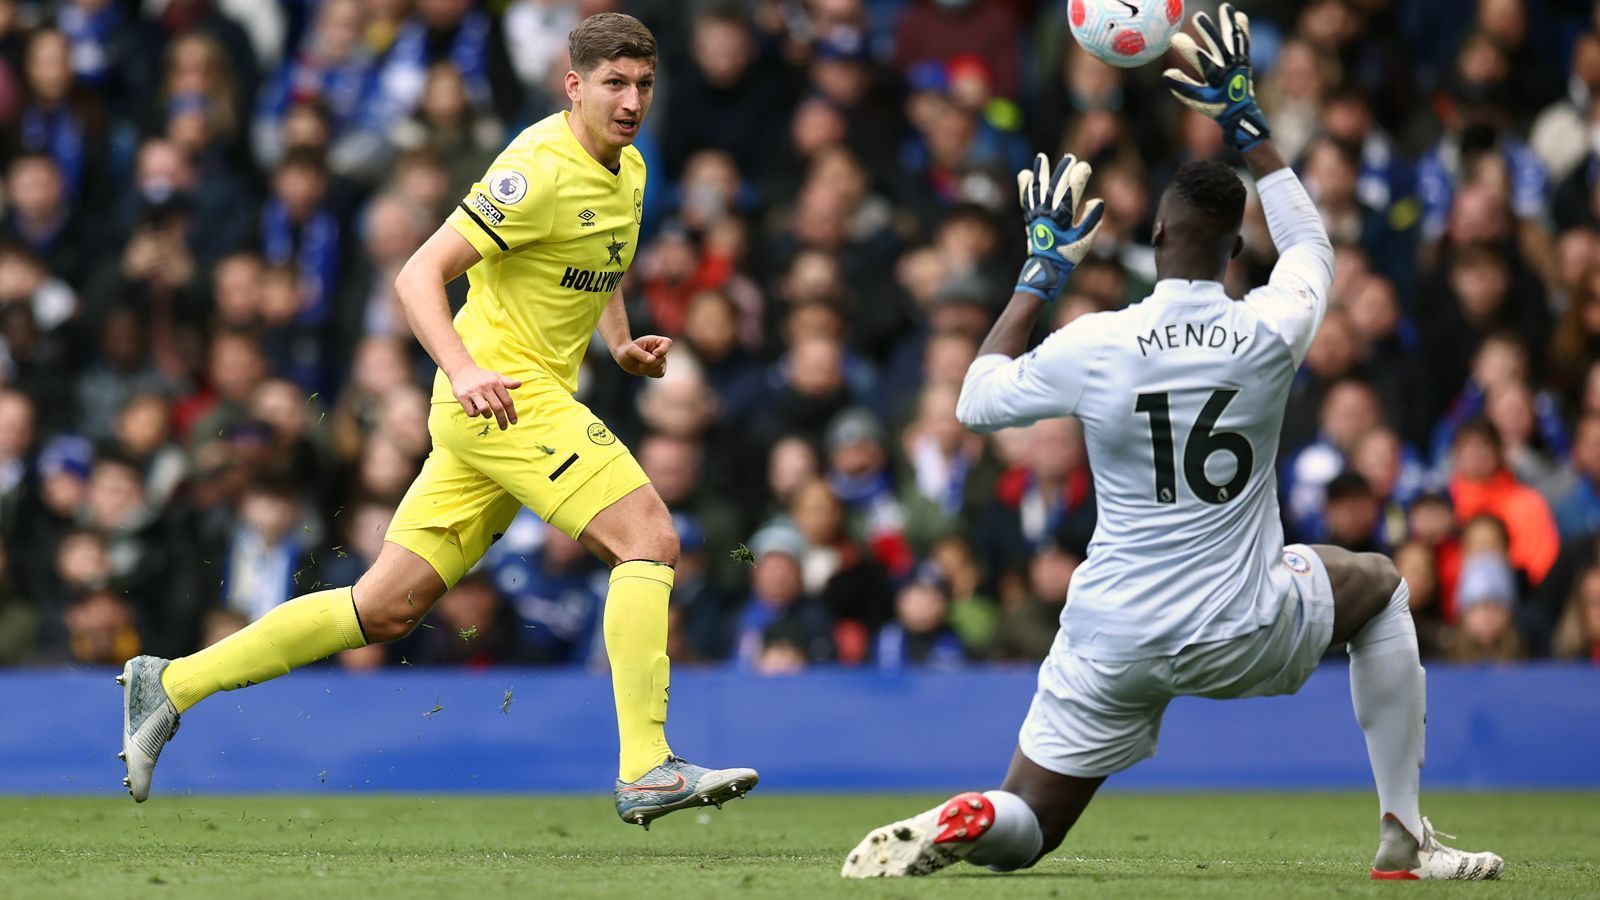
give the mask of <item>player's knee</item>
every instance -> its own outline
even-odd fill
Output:
[[[369,643],[385,643],[401,639],[414,631],[432,602],[421,602],[415,597],[394,596],[377,598],[365,603],[361,602],[358,593],[357,613],[364,636]]]
[[[663,528],[657,530],[650,539],[651,550],[648,558],[669,566],[676,566],[679,560],[681,549],[679,538],[669,519]]]
[[[1363,570],[1366,575],[1372,591],[1384,605],[1394,595],[1402,580],[1399,570],[1391,558],[1379,553],[1364,553],[1359,555]]]
[[[416,626],[419,617],[401,617],[397,614],[386,610],[363,618],[361,623],[364,635],[369,643],[385,643],[401,639],[410,634]]]

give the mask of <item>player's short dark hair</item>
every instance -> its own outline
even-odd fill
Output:
[[[620,13],[599,13],[585,18],[569,35],[569,50],[573,69],[585,76],[602,62],[623,57],[644,60],[655,66],[657,58],[657,47],[653,32],[635,17]]]
[[[1230,232],[1241,225],[1247,196],[1244,184],[1230,167],[1222,163],[1208,160],[1186,162],[1175,174],[1170,189],[1190,207],[1212,218],[1220,228]]]

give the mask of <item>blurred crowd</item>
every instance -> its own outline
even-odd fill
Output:
[[[953,416],[962,376],[1009,291],[1023,245],[1012,174],[1038,150],[1092,160],[1106,227],[1042,329],[1143,299],[1153,282],[1152,203],[1183,161],[1230,157],[1215,125],[1167,98],[1154,67],[1122,72],[1087,57],[1067,36],[1067,0],[276,0],[0,0],[0,663],[114,663],[140,651],[176,656],[218,639],[300,592],[352,583],[377,553],[393,509],[426,456],[429,362],[411,337],[391,285],[397,271],[517,130],[565,106],[566,34],[585,14],[617,8],[642,17],[660,39],[659,91],[639,144],[650,169],[642,250],[623,285],[634,330],[676,339],[666,378],[643,382],[591,352],[579,396],[629,444],[673,511],[684,549],[673,596],[672,657],[782,674],[821,663],[895,670],[1041,658],[1095,527],[1095,496],[1078,423],[1060,419],[980,438]],[[1408,580],[1425,655],[1467,661],[1553,656],[1600,661],[1600,11],[1579,0],[1265,0],[1250,3],[1259,95],[1279,144],[1317,200],[1338,251],[1331,309],[1292,390],[1278,464],[1287,538],[1391,553]],[[578,545],[526,513],[410,639],[343,654],[337,665],[604,665],[598,630],[607,573]],[[1275,255],[1257,208],[1230,289],[1262,283]]]

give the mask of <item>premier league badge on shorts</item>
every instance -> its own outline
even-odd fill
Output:
[[[1283,554],[1284,563],[1294,573],[1300,575],[1308,575],[1311,571],[1311,565],[1305,556],[1295,551],[1285,550]]]

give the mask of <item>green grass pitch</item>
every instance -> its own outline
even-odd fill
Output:
[[[844,853],[870,828],[932,806],[940,797],[761,794],[717,810],[682,811],[657,822],[649,834],[618,822],[606,797],[386,795],[156,797],[141,807],[123,798],[0,797],[0,897],[320,898],[513,897],[741,898],[878,897],[1296,897],[1329,896],[1575,897],[1600,895],[1600,793],[1433,794],[1425,797],[1428,815],[1467,849],[1495,849],[1507,859],[1506,877],[1496,884],[1372,883],[1366,873],[1375,842],[1375,801],[1370,794],[1108,794],[1098,798],[1063,847],[1030,872],[999,876],[964,864],[926,879],[846,882],[837,877]]]

